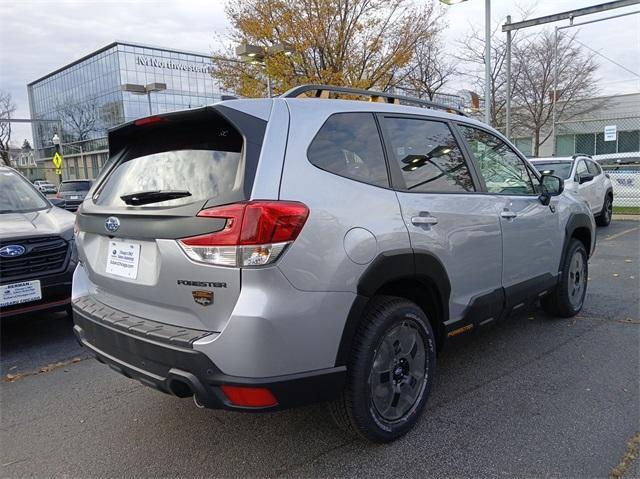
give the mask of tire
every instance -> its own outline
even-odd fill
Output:
[[[602,212],[596,218],[596,225],[605,227],[610,224],[612,216],[612,197],[608,194],[606,194],[604,202]]]
[[[562,268],[562,273],[558,283],[552,292],[545,296],[541,300],[541,304],[543,308],[548,314],[566,318],[575,316],[582,308],[586,294],[588,274],[588,259],[586,250],[582,242],[572,237],[569,244]]]
[[[348,368],[346,384],[340,398],[329,405],[330,411],[337,425],[350,433],[356,433],[367,440],[378,443],[390,442],[402,436],[413,428],[425,406],[434,380],[436,361],[435,337],[425,313],[414,303],[402,298],[387,296],[380,296],[372,299],[365,312],[355,337]],[[374,373],[374,365],[380,370]]]

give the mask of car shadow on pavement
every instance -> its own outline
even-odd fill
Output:
[[[77,357],[89,357],[88,352],[78,344],[73,333],[73,322],[66,312],[43,312],[41,313],[4,318],[0,321],[1,329],[1,341],[0,345],[2,357],[0,371],[2,376],[33,373],[51,364],[65,361]]]

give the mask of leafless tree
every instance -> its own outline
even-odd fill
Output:
[[[596,74],[598,67],[593,55],[587,51],[574,41],[575,36],[562,33],[558,36],[557,55],[557,91],[554,92],[554,53],[555,36],[553,31],[545,30],[520,42],[513,51],[515,68],[520,72],[519,76],[513,87],[514,125],[532,133],[533,156],[538,156],[540,147],[552,134],[551,122],[553,113],[552,109],[554,94],[556,98],[556,116],[565,120],[599,107],[598,101],[588,102],[578,101],[594,96],[597,91]]]
[[[496,127],[501,127],[505,124],[507,79],[506,72],[506,38],[500,27],[505,22],[503,18],[494,27],[491,37],[491,69],[490,73],[491,107],[491,124]],[[485,59],[485,35],[473,24],[470,33],[459,42],[459,52],[457,58],[465,68],[459,70],[471,80],[474,89],[484,97],[485,77],[484,71]],[[523,39],[522,35],[515,32],[512,36],[512,50]],[[512,88],[520,73],[518,69],[512,66]],[[527,17],[527,12],[522,12],[523,19]]]
[[[71,99],[67,100],[57,105],[57,109],[59,112],[63,125],[65,141],[82,141],[89,138],[89,134],[95,130],[98,117],[97,107],[95,103],[91,102],[77,103],[73,103]]]
[[[442,89],[453,76],[456,72],[456,67],[447,57],[440,43],[436,38],[432,38],[431,40],[417,44],[414,49],[414,55],[407,68],[407,72],[404,78],[401,82],[401,86],[406,87],[411,90],[414,95],[433,101],[436,93]]]
[[[10,121],[1,121],[4,120],[9,120],[15,111],[16,110],[16,106],[12,99],[11,93],[0,91],[0,158],[5,165],[10,165],[9,156],[9,152],[12,129]]]

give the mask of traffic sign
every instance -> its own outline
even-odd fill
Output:
[[[56,152],[53,157],[52,160],[53,163],[56,168],[59,169],[61,168],[63,161],[63,159],[60,153],[58,152]]]
[[[55,172],[56,175],[60,175],[62,174],[62,170],[60,169],[56,169]]]

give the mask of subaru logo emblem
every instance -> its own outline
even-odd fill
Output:
[[[17,257],[23,255],[26,251],[25,247],[18,245],[8,245],[0,248],[0,257],[10,258]]]
[[[106,219],[105,223],[105,227],[107,231],[112,233],[117,231],[120,225],[120,222],[117,217],[115,217],[111,216]]]

